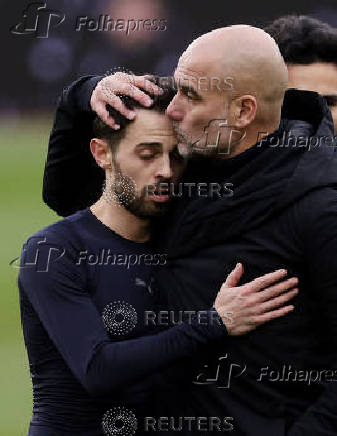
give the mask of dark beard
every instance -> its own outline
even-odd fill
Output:
[[[137,190],[136,185],[132,178],[122,173],[121,169],[118,163],[114,161],[115,176],[115,180],[112,188],[114,196],[120,205],[137,217],[145,219],[163,216],[167,212],[169,205],[168,203],[158,203],[146,201],[147,190],[145,186],[140,195],[137,195]]]

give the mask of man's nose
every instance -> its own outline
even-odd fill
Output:
[[[183,114],[181,110],[179,108],[177,104],[177,94],[170,103],[166,110],[167,115],[173,120],[176,121],[181,121],[183,118]]]
[[[171,162],[169,156],[163,156],[163,157],[160,162],[158,170],[156,175],[159,177],[165,178],[168,179],[172,178],[173,173],[172,171]]]

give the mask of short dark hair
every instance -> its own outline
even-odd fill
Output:
[[[317,19],[304,15],[289,15],[278,18],[263,29],[274,38],[280,49],[282,55],[286,63],[303,64],[308,64],[316,62],[320,62],[333,63],[337,65],[337,29]]]
[[[156,96],[150,95],[154,103],[149,107],[145,107],[135,100],[130,97],[122,95],[119,96],[129,110],[138,109],[153,110],[164,113],[175,94],[173,78],[169,77],[147,76],[148,79],[163,89],[163,94]],[[122,114],[107,104],[107,108],[110,114],[115,120],[116,123],[120,125],[120,129],[116,131],[106,124],[97,115],[95,118],[93,124],[93,131],[94,137],[107,140],[113,152],[117,150],[119,142],[124,138],[127,126],[133,121],[126,119]],[[149,95],[145,90],[144,92]]]

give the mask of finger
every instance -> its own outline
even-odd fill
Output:
[[[111,95],[108,102],[106,103],[108,104],[117,111],[121,113],[124,117],[130,120],[133,120],[137,114],[133,111],[128,109],[125,105],[120,97],[116,95],[112,94]]]
[[[256,325],[260,325],[278,318],[286,315],[294,310],[294,306],[293,305],[289,305],[282,308],[277,309],[255,317],[255,321],[254,319]]]
[[[298,283],[298,278],[291,278],[279,283],[275,285],[265,289],[261,291],[257,294],[259,299],[261,302],[269,300],[285,292],[286,290],[294,288]]]
[[[253,280],[252,282],[246,284],[245,286],[249,287],[252,292],[260,291],[260,290],[265,288],[273,284],[283,278],[287,275],[287,271],[285,269],[282,269],[266,274]]]
[[[133,78],[133,82],[136,86],[141,88],[154,95],[160,95],[163,93],[163,89],[157,85],[147,78],[147,76],[134,76]]]
[[[93,109],[96,113],[99,118],[105,123],[111,127],[115,129],[116,124],[114,119],[109,113],[104,103],[97,103]]]
[[[130,82],[118,80],[114,80],[113,84],[103,83],[101,87],[103,93],[107,98],[111,98],[117,94],[127,95],[137,101],[144,106],[148,107],[152,105],[153,101],[148,95],[132,84]]]
[[[262,304],[259,308],[260,313],[263,313],[279,307],[287,302],[293,298],[298,294],[298,289],[296,288],[287,292],[280,296],[270,300]]]
[[[240,280],[242,276],[243,272],[243,266],[241,263],[237,263],[236,267],[230,272],[224,284],[225,287],[236,287]]]

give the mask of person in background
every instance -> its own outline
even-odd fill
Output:
[[[287,15],[279,18],[263,29],[274,38],[278,45],[288,68],[289,80],[289,88],[294,88],[305,90],[315,91],[322,95],[326,100],[332,114],[334,124],[335,132],[337,132],[337,29],[319,20],[303,15]]]

